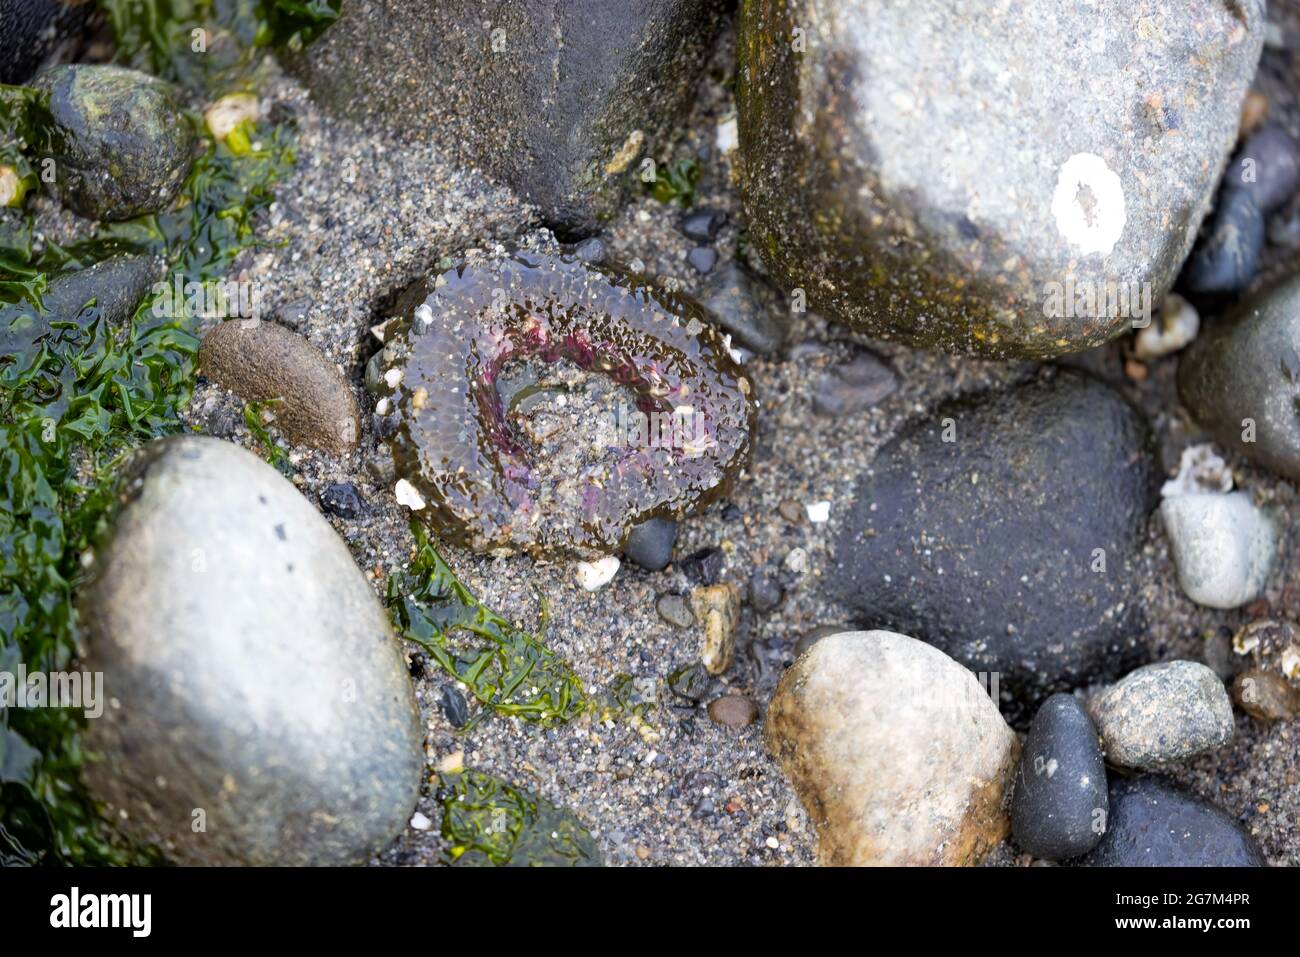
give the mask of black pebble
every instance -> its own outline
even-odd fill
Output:
[[[365,503],[355,485],[351,483],[334,483],[327,486],[320,495],[321,506],[328,513],[346,519],[354,519],[364,514],[366,508]]]
[[[467,701],[458,689],[448,684],[441,687],[440,708],[450,724],[457,729],[465,728],[469,721],[469,709]]]
[[[1079,863],[1087,866],[1126,867],[1201,867],[1262,866],[1266,863],[1256,842],[1235,820],[1208,802],[1182,791],[1158,777],[1146,775],[1119,779],[1112,783],[1109,796],[1110,814],[1105,835],[1095,849]]]
[[[1251,194],[1244,190],[1233,189],[1222,192],[1210,232],[1196,248],[1183,271],[1182,277],[1185,287],[1195,293],[1232,293],[1244,289],[1255,275],[1265,238],[1264,217]]]
[[[666,567],[671,560],[678,532],[678,525],[675,520],[663,518],[652,518],[632,529],[624,549],[624,556],[638,566],[649,571],[659,571]]]
[[[726,558],[718,548],[705,548],[694,553],[681,561],[680,566],[687,577],[694,584],[707,586],[715,584],[720,580]]]
[[[1078,699],[1062,692],[1049,697],[1033,719],[1019,763],[1011,809],[1012,830],[1015,841],[1023,851],[1043,860],[1058,861],[1076,857],[1090,851],[1102,838],[1108,807],[1105,767],[1095,727]]]
[[[718,253],[710,247],[704,246],[699,246],[692,249],[687,255],[687,259],[691,266],[701,275],[706,275],[712,271],[718,260]]]
[[[723,212],[706,208],[700,208],[684,215],[681,221],[680,227],[683,234],[694,241],[701,243],[711,243],[716,237],[721,227],[726,221],[726,216]]]

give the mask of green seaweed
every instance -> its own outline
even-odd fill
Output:
[[[663,172],[656,172],[655,179],[645,185],[657,201],[667,204],[675,201],[684,207],[690,207],[694,203],[696,185],[700,177],[700,167],[693,158],[678,158],[671,161]]]
[[[443,808],[441,832],[448,843],[447,863],[469,866],[595,866],[601,863],[599,852],[591,835],[571,812],[553,805],[528,791],[518,788],[483,772],[468,770],[440,776],[438,796]]]
[[[484,606],[456,576],[438,552],[421,522],[411,522],[418,550],[407,574],[389,579],[387,595],[393,622],[401,635],[421,646],[444,670],[465,684],[476,699],[496,712],[547,725],[568,721],[588,708],[580,680],[565,662],[533,636]]]
[[[254,440],[262,449],[265,460],[285,476],[291,475],[293,471],[286,452],[274,439],[262,421],[262,413],[265,408],[278,404],[280,400],[268,400],[246,403],[243,408],[243,420]]]
[[[287,131],[267,127],[259,132],[266,148],[243,157],[214,142],[194,164],[183,191],[184,200],[173,212],[102,226],[90,237],[65,245],[34,245],[31,209],[0,209],[0,327],[10,348],[0,358],[0,661],[23,661],[30,671],[64,671],[76,658],[81,630],[74,597],[84,573],[83,559],[104,532],[112,503],[116,466],[130,449],[180,428],[179,412],[189,399],[197,341],[192,319],[153,308],[157,297],[147,296],[125,327],[111,327],[91,302],[76,316],[47,315],[41,302],[50,276],[84,267],[119,252],[159,256],[187,282],[220,279],[240,252],[256,244],[255,217],[272,199],[271,186],[293,161]],[[157,860],[154,851],[128,846],[102,819],[81,786],[80,716],[57,708],[0,711],[0,862],[126,863]],[[22,88],[0,87],[0,151],[32,142]]]
[[[342,0],[124,0],[98,0],[114,32],[119,62],[197,90],[214,91],[233,84],[243,85],[259,52],[269,48],[297,50],[309,43],[338,18]]]

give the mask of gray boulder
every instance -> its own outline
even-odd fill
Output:
[[[422,733],[409,677],[385,612],[337,534],[291,484],[250,453],[216,439],[189,436],[156,442],[141,453],[123,487],[124,503],[84,595],[83,619],[89,631],[87,669],[103,672],[109,707],[89,723],[87,745],[98,757],[85,772],[91,790],[135,837],[158,844],[170,858],[185,864],[248,865],[338,865],[365,862],[398,833],[413,812],[423,768]]]
[[[405,131],[437,137],[538,206],[547,225],[568,236],[589,232],[614,213],[626,190],[636,184],[641,157],[666,158],[667,141],[687,105],[720,23],[720,4],[709,0],[445,0],[435,4],[412,0],[345,4],[341,18],[291,64],[319,101],[345,116],[368,121],[381,117]]]
[[[1079,351],[1117,336],[1168,291],[1197,234],[1237,134],[1241,103],[1261,54],[1264,20],[1261,0],[1197,0],[1173,5],[1151,0],[1098,0],[1084,4],[1037,0],[1006,4],[950,0],[892,4],[879,0],[752,0],[741,7],[738,46],[738,99],[742,184],[751,241],[784,287],[804,289],[809,306],[873,335],[914,345],[982,355],[1043,357]]]

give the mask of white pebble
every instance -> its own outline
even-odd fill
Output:
[[[405,479],[399,479],[396,484],[394,490],[396,498],[399,504],[404,505],[414,511],[418,511],[426,507],[426,503],[414,486]]]
[[[615,576],[620,566],[620,559],[615,556],[607,556],[592,562],[578,562],[575,569],[577,581],[585,591],[594,592],[610,582]]]
[[[410,821],[410,826],[414,829],[421,831],[431,830],[432,822],[427,816],[422,813],[417,811],[412,817]]]
[[[818,524],[829,521],[830,509],[830,501],[820,501],[805,505],[808,519],[811,523]]]
[[[1134,352],[1138,359],[1148,360],[1158,358],[1181,350],[1193,341],[1199,332],[1200,320],[1198,311],[1180,295],[1170,294],[1164,299],[1159,318],[1138,331],[1134,345]]]
[[[797,574],[802,574],[807,570],[808,560],[806,551],[802,548],[796,547],[789,552],[784,561],[785,567],[790,571]]]
[[[384,379],[389,388],[395,389],[401,382],[403,378],[403,370],[395,367],[388,370],[384,373]]]
[[[732,116],[718,124],[716,128],[715,143],[720,154],[726,154],[738,148],[738,122],[736,117]]]

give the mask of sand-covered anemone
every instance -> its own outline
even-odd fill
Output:
[[[404,502],[418,511],[442,537],[480,551],[590,556],[619,549],[633,526],[651,517],[687,514],[723,494],[748,458],[755,411],[752,386],[701,306],[619,266],[590,264],[571,252],[518,250],[469,261],[420,281],[402,296],[384,333],[386,344],[374,361],[371,379],[379,394],[380,431],[393,454]]]

